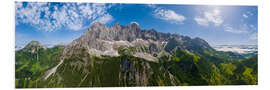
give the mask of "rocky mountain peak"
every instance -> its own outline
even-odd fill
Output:
[[[115,28],[117,26],[120,26],[120,22],[119,24],[118,22],[114,24]]]
[[[99,22],[95,22],[91,24],[91,28],[92,27],[104,26],[105,25]]]
[[[121,26],[118,22],[114,24],[115,25],[111,27],[115,29],[112,30],[120,30],[121,28]]]
[[[95,22],[93,23],[92,23],[89,29],[97,31],[104,30],[103,28],[107,27],[103,24],[99,22]]]
[[[146,60],[155,61],[157,60],[156,56],[158,57],[164,54],[169,53],[173,53],[176,49],[180,47],[184,49],[188,50],[192,52],[197,52],[195,51],[205,49],[211,48],[206,41],[203,40],[199,38],[195,38],[193,39],[189,37],[176,34],[173,34],[158,32],[155,29],[145,30],[140,29],[139,24],[135,22],[131,22],[129,26],[123,26],[118,23],[110,27],[105,26],[105,25],[98,22],[94,22],[91,26],[81,37],[73,41],[65,51],[69,51],[73,53],[76,53],[80,51],[76,51],[82,49],[86,49],[89,54],[98,55],[118,56],[121,52],[117,52],[120,47],[134,47],[135,49],[132,54],[137,57],[145,58]],[[76,49],[75,51],[74,49],[75,47]],[[154,58],[154,54],[156,54],[155,56]]]
[[[132,28],[140,28],[138,23],[136,22],[131,22],[129,26]]]
[[[212,49],[210,45],[204,40],[198,37],[197,37],[193,39],[193,42],[198,44],[200,47],[208,49]]]
[[[42,45],[37,41],[32,41],[25,46],[27,47],[42,47]]]
[[[26,45],[23,49],[25,51],[29,51],[33,53],[39,49],[44,48],[38,41],[32,41]]]

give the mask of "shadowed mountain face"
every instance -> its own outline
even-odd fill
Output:
[[[30,43],[23,49],[16,52],[16,88],[41,87],[108,87],[131,86],[166,86],[199,85],[257,85],[257,57],[256,55],[250,58],[247,58],[234,53],[215,51],[207,42],[200,38],[192,38],[175,34],[157,32],[153,29],[149,30],[142,30],[137,23],[132,23],[127,26],[116,24],[113,26],[109,27],[97,22],[92,24],[90,28],[86,30],[83,35],[68,45],[64,46],[58,46],[51,48],[43,48],[38,42],[34,41]]]

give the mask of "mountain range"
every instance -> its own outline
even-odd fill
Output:
[[[134,22],[127,26],[123,26],[118,23],[110,27],[107,26],[98,22],[95,22],[86,30],[82,36],[74,40],[69,45],[58,45],[51,48],[44,48],[38,41],[33,41],[20,50],[16,51],[15,56],[15,64],[16,88],[29,88],[52,87],[108,87],[131,86],[174,86],[197,85],[258,85],[257,60],[257,52],[248,56],[248,57],[237,53],[229,52],[217,51],[213,48],[204,40],[198,37],[192,38],[176,34],[158,32],[153,29],[147,30],[141,29],[139,25]]]

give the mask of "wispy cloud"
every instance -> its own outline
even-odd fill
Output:
[[[229,32],[237,34],[247,33],[248,31],[244,29],[241,28],[237,29],[234,28],[226,24],[225,26],[224,24],[224,30],[227,32]]]
[[[175,11],[167,9],[159,8],[157,8],[153,7],[155,8],[154,12],[154,16],[157,18],[167,21],[174,24],[182,24],[185,19],[186,19],[185,16],[182,15],[175,12]]]
[[[252,16],[254,15],[255,14],[250,11],[247,11],[246,13],[251,16]]]
[[[106,14],[94,21],[95,22],[99,22],[105,24],[112,21],[113,19],[113,18],[110,14]]]
[[[255,32],[253,33],[249,36],[250,41],[251,40],[258,40],[258,34],[259,33]]]
[[[248,11],[244,13],[241,15],[245,18],[249,18],[247,17],[252,16],[255,14],[251,11]]]
[[[220,10],[219,9],[215,9],[211,12],[205,12],[204,11],[203,16],[198,16],[193,19],[197,22],[197,24],[204,26],[208,26],[211,22],[212,23],[216,26],[220,26],[223,22],[224,21],[220,13]]]
[[[242,15],[244,18],[248,18],[248,14],[247,16],[245,13]]]
[[[195,17],[194,20],[200,25],[204,26],[208,26],[209,24],[208,25],[209,21],[207,19],[203,18]]]
[[[227,24],[224,25],[224,30],[227,32],[229,32],[237,34],[241,34],[250,33],[256,31],[256,28],[254,28],[254,25],[243,24],[239,25],[239,27],[238,28],[234,28],[231,26]]]
[[[147,4],[145,5],[151,8],[155,8],[158,7],[154,4]]]
[[[19,23],[29,24],[34,27],[38,29],[48,31],[52,31],[57,30],[61,28],[67,28],[71,30],[78,30],[82,29],[85,22],[98,20],[104,23],[106,23],[114,18],[108,13],[107,12],[108,7],[104,4],[98,4],[78,3],[61,3],[61,6],[59,3],[51,4],[53,3],[37,2],[31,2],[27,3],[21,2],[16,2],[15,5],[16,9],[15,13],[16,21],[16,25],[21,24]]]

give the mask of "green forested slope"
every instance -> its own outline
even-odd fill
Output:
[[[198,54],[191,53],[181,49],[177,49],[175,53],[171,53],[172,57],[167,56],[165,55],[159,58],[159,62],[154,62],[135,57],[131,53],[125,52],[121,53],[121,55],[116,57],[102,56],[97,56],[89,55],[85,50],[81,50],[81,53],[72,55],[65,59],[63,63],[58,67],[56,72],[47,79],[43,79],[46,75],[45,72],[57,65],[60,62],[59,55],[63,47],[57,45],[57,47],[45,49],[41,48],[34,52],[28,52],[24,50],[16,51],[16,88],[25,88],[48,87],[97,87],[132,86],[169,86],[200,85],[254,85],[258,84],[258,71],[257,64],[258,60],[256,55],[250,58],[233,60],[224,58],[217,55],[213,55],[212,51],[205,51]],[[131,50],[134,48],[127,48]]]
[[[16,85],[16,87],[38,87],[38,84],[41,80],[42,82],[42,77],[47,70],[52,67],[56,65],[59,61],[58,57],[60,52],[64,48],[61,46],[57,46],[55,47],[46,49],[41,47],[27,48],[27,47],[19,51],[16,51],[15,56],[15,75],[16,81],[15,79]]]

